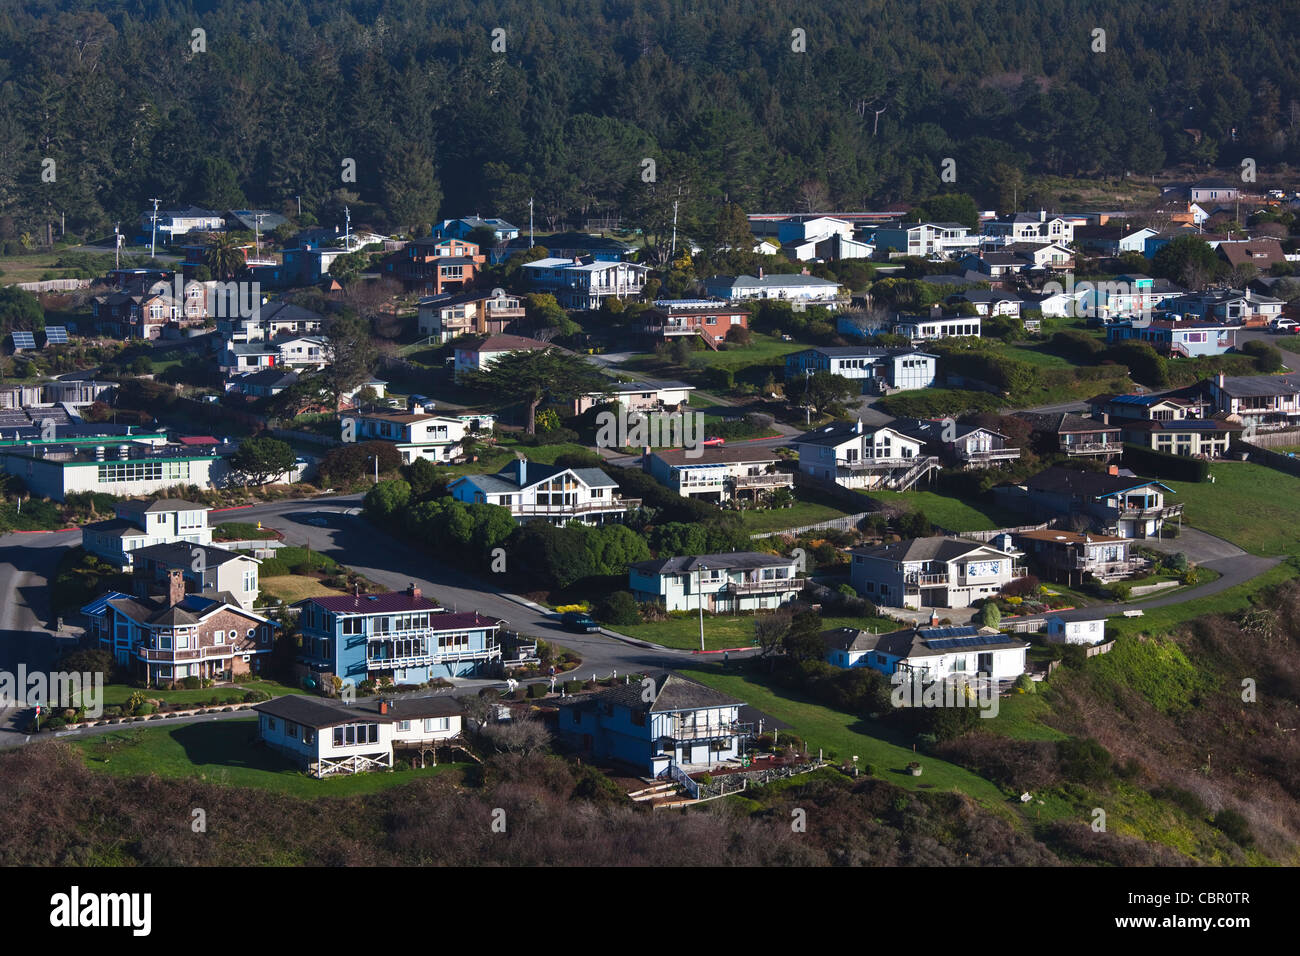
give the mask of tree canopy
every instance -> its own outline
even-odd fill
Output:
[[[554,348],[543,350],[507,352],[496,357],[486,369],[462,372],[461,382],[466,385],[524,405],[527,413],[527,434],[535,434],[537,409],[543,401],[566,402],[588,392],[608,390],[612,382],[593,365],[577,355]]]

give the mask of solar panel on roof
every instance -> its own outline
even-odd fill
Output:
[[[66,327],[62,326],[49,326],[45,330],[47,344],[68,344],[68,337]]]
[[[16,331],[11,333],[15,349],[34,349],[36,346],[33,332],[22,332]]]
[[[984,637],[980,636],[966,637],[950,638],[926,641],[927,646],[932,649],[949,649],[982,645],[988,643]]]

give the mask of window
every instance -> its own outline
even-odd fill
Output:
[[[277,726],[275,718],[271,717],[267,717],[267,726],[269,730],[275,730]]]
[[[219,630],[214,632],[214,643],[218,645],[223,645],[225,642],[225,636],[223,632]]]
[[[396,728],[398,732],[408,732],[411,728],[411,724],[410,720],[399,720]]]
[[[238,636],[238,632],[232,628],[229,632],[229,638],[231,642],[237,641]]]
[[[446,717],[440,717],[438,718],[426,718],[424,722],[424,728],[425,732],[446,731],[450,729],[450,718]]]

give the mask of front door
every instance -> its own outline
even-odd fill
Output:
[[[993,671],[993,654],[990,652],[978,653],[977,672],[983,674],[992,675]]]

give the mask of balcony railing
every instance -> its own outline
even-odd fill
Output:
[[[732,476],[728,479],[736,488],[759,487],[772,487],[793,486],[794,478],[792,474],[778,472],[769,474],[755,475]]]
[[[959,458],[969,462],[975,462],[1019,459],[1022,451],[1018,448],[1005,448],[959,453]]]
[[[1118,453],[1122,451],[1122,443],[1117,440],[1113,442],[1087,442],[1061,443],[1061,450],[1069,455],[1077,455],[1107,453]]]
[[[366,663],[367,670],[380,670],[437,665],[443,663],[470,660],[493,660],[501,657],[501,650],[498,644],[484,648],[455,650],[445,650],[418,655],[411,655],[400,657],[369,657]]]
[[[533,504],[512,506],[512,514],[517,516],[524,515],[562,515],[592,512],[618,512],[632,510],[640,507],[642,499],[615,498],[610,500],[554,505],[541,505]]]
[[[951,579],[949,573],[942,573],[938,574],[915,574],[907,576],[904,582],[906,586],[913,588],[939,586],[947,586]]]
[[[752,593],[777,592],[791,590],[802,590],[806,582],[804,578],[775,578],[771,579],[742,581],[730,581],[725,585],[725,589],[741,594]]]
[[[837,468],[855,471],[861,471],[877,469],[889,469],[910,466],[918,463],[923,459],[920,457],[900,458],[867,458],[851,460],[836,460]]]
[[[1120,507],[1118,511],[1121,517],[1130,518],[1137,517],[1141,518],[1148,517],[1175,517],[1182,514],[1184,505],[1180,504],[1158,507]]]
[[[730,722],[714,723],[699,725],[688,722],[674,722],[668,734],[668,738],[675,741],[685,741],[736,736],[747,736],[753,733],[753,723]]]
[[[185,649],[159,649],[143,647],[136,648],[140,659],[151,662],[196,661],[208,659],[220,659],[257,651],[255,647],[237,648],[231,645],[219,645]]]

